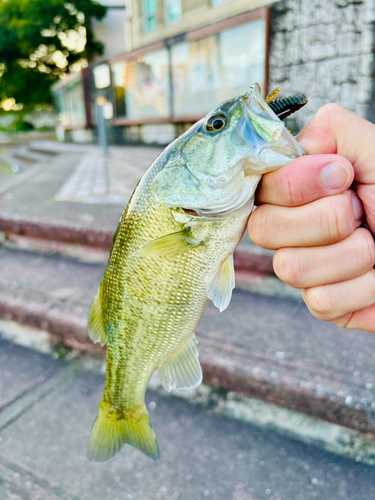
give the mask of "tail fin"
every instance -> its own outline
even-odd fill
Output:
[[[138,449],[154,460],[158,459],[160,455],[156,438],[151,426],[149,417],[144,404],[128,409],[121,418],[107,407],[106,403],[101,402],[99,408],[98,415],[93,427],[89,440],[87,456],[89,460],[97,462],[103,462],[108,460],[121,450],[122,446],[127,443]]]

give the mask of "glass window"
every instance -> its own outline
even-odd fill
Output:
[[[58,115],[61,124],[66,127],[79,125],[86,126],[86,118],[83,86],[81,78],[67,84],[55,92]]]
[[[112,68],[116,105],[116,116],[132,119],[140,119],[166,117],[170,116],[169,101],[170,97],[169,84],[169,69],[168,52],[166,48],[158,51],[152,52],[141,56],[136,60],[125,61],[114,64]]]
[[[93,70],[94,82],[96,89],[101,89],[108,88],[110,85],[110,72],[109,65],[105,63],[104,64],[100,64],[94,67]]]
[[[226,3],[231,0],[211,0],[211,5],[214,6],[219,5],[223,3]]]
[[[223,101],[236,95],[245,93],[253,82],[258,82],[262,87],[264,84],[265,72],[265,33],[266,27],[264,19],[238,26],[200,40],[180,43],[172,47],[173,102],[175,116],[201,115],[209,111]]]
[[[165,0],[165,23],[167,24],[171,24],[180,21],[182,12],[181,5],[181,0]]]
[[[156,30],[157,26],[157,12],[158,0],[143,0],[144,18],[144,28],[146,33]]]

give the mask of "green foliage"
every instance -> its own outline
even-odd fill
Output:
[[[86,65],[95,55],[103,52],[103,45],[94,39],[91,27],[91,18],[102,19],[106,13],[106,8],[93,0],[72,0],[68,3],[64,0],[1,0],[0,5],[0,102],[11,97],[29,111],[39,105],[46,105],[52,102],[50,87],[63,74]]]
[[[30,122],[23,119],[20,119],[15,122],[15,128],[17,132],[20,131],[29,131],[34,130],[34,125]]]
[[[0,132],[5,132],[9,134],[20,132],[28,132],[34,130],[34,125],[30,122],[24,119],[23,114],[18,112],[11,111],[10,113],[14,119],[6,124],[0,124]]]

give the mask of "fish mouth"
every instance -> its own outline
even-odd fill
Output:
[[[247,93],[242,96],[242,98],[245,102],[245,106],[249,108],[253,107],[255,104],[255,108],[258,106],[270,116],[274,118],[277,116],[274,113],[263,98],[261,94],[261,89],[259,83],[254,83],[250,88]]]

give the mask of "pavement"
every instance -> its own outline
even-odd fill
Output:
[[[124,207],[140,177],[160,151],[153,148],[126,148],[126,160],[121,148],[113,148],[108,159],[104,159],[98,147],[92,146],[75,148],[70,146],[60,149],[43,149],[43,144],[36,143],[31,147],[24,147],[25,151],[20,155],[19,149],[14,148],[2,157],[4,161],[19,168],[17,172],[2,178],[0,184],[0,229],[7,229],[6,224],[13,225],[14,232],[20,234],[31,234],[25,229],[28,225],[39,229],[39,236],[49,239],[59,239],[71,243],[87,243],[91,245],[110,246],[115,229]],[[100,185],[100,177],[103,177],[103,161],[109,167],[105,182]],[[54,228],[59,228],[61,235],[56,229],[52,235],[48,232]],[[79,235],[88,235],[85,240],[80,240]],[[21,161],[28,157],[28,162]],[[80,203],[76,203],[78,196]]]
[[[320,499],[365,500],[375,497],[375,468],[325,451],[318,446],[296,441],[276,432],[229,417],[214,408],[169,396],[164,396],[152,390],[148,391],[146,400],[161,449],[161,459],[156,463],[127,445],[114,459],[106,463],[94,464],[85,459],[86,444],[103,387],[104,377],[98,371],[90,370],[78,360],[62,360],[21,347],[0,339],[0,499],[5,500],[152,500],[163,499],[196,500],[200,499],[225,500],[300,500]]]

